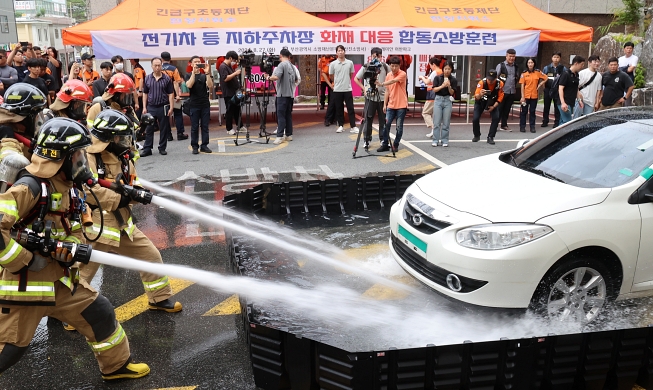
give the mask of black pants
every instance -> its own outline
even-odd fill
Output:
[[[233,129],[233,123],[235,120],[235,124],[238,125],[238,119],[241,114],[240,111],[240,104],[233,104],[231,101],[233,96],[224,97],[226,107],[225,108],[225,120],[226,130],[229,131]]]
[[[290,97],[277,97],[276,102],[277,120],[278,126],[276,136],[279,137],[287,136],[291,136],[293,134],[292,115],[291,116],[294,98]]]
[[[171,134],[170,120],[162,105],[158,107],[147,105],[147,112],[149,113],[157,120],[159,128],[159,140],[158,149],[161,151],[165,151],[167,146],[168,139],[168,135]],[[154,137],[154,127],[149,125],[146,131],[146,136],[143,148],[144,151],[151,151],[153,147]]]
[[[552,127],[556,127],[559,125],[560,117],[560,113],[554,99],[550,98],[550,89],[545,88],[544,93],[544,98],[543,117],[542,124],[548,124],[549,122],[550,108],[553,101],[554,113],[554,126]]]
[[[194,148],[198,148],[199,136],[199,130],[201,125],[201,140],[202,138],[201,146],[204,147],[209,145],[209,131],[208,127],[210,119],[210,106],[206,106],[202,107],[190,107],[191,131],[191,146]]]
[[[141,117],[143,109],[143,102],[142,97],[138,97],[138,101],[139,109],[137,110],[135,110],[135,114],[140,122],[141,118]]]
[[[183,113],[181,109],[181,108],[177,109],[173,109],[173,113],[177,135],[178,136],[183,135],[185,130],[184,127]]]
[[[526,105],[521,105],[520,120],[520,130],[525,129],[526,125],[526,117],[529,113],[529,125],[531,130],[534,130],[535,126],[536,116],[536,111],[537,103],[538,99],[526,99],[525,101]]]
[[[328,90],[329,102],[332,93],[332,89],[331,88],[325,81],[321,81],[320,88],[320,99],[321,107],[324,108],[325,104],[326,99],[327,101],[327,93],[326,93]]]
[[[505,93],[502,102],[498,108],[500,109],[500,115],[501,127],[507,127],[507,121],[511,111],[512,106],[514,102],[517,98],[517,94],[509,94]]]
[[[482,115],[485,111],[485,102],[481,103],[475,103],[474,107],[473,126],[473,133],[475,137],[481,137],[480,124],[480,119]],[[500,118],[499,108],[498,107],[491,112],[490,111],[491,120],[491,124],[489,130],[488,137],[495,137],[497,130]]]
[[[347,92],[335,92],[334,90],[332,99],[335,106],[336,119],[339,126],[344,126],[344,107],[343,103],[346,104],[351,128],[356,127],[356,122],[354,106],[353,101],[353,95],[351,91]]]
[[[367,142],[372,142],[372,126],[375,115],[378,115],[379,121],[379,139],[381,142],[381,134],[385,128],[386,122],[386,116],[383,110],[383,101],[375,101],[367,99],[365,101],[365,108],[366,112],[365,119],[365,136],[364,140]]]

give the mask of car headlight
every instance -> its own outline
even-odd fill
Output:
[[[533,241],[550,233],[554,230],[548,226],[533,224],[508,223],[504,224],[488,224],[475,226],[458,231],[456,235],[457,242],[462,246],[474,249],[489,250],[497,250],[509,248]]]

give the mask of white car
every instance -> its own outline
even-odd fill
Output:
[[[402,199],[392,206],[390,217],[391,236],[390,249],[397,262],[412,276],[442,294],[470,304],[501,308],[533,308],[552,318],[592,321],[609,301],[653,294],[653,178],[653,108],[630,108],[604,111],[586,116],[559,127],[512,151],[475,158],[445,167],[421,178],[408,188]]]

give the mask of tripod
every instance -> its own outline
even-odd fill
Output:
[[[260,126],[259,137],[266,137],[269,141],[269,137],[276,133],[269,133],[266,131],[267,113],[267,108],[269,104],[270,96],[270,90],[269,86],[270,81],[266,79],[263,83],[263,91],[262,102],[260,101],[258,96],[255,96],[256,104],[260,114],[261,118],[261,122]]]
[[[367,133],[367,127],[368,113],[370,109],[370,103],[375,103],[379,101],[380,97],[378,90],[375,86],[366,90],[365,98],[365,102],[363,114],[363,119],[361,125],[361,129],[358,134],[356,142],[352,155],[355,160],[356,156],[357,153],[362,133],[364,132]],[[369,144],[372,140],[371,132],[369,135],[365,133],[365,143],[364,148],[368,155],[374,155],[369,153]],[[392,142],[390,142],[390,147],[392,151],[392,156],[396,158],[395,150],[393,146]],[[379,129],[380,133],[384,131],[384,129]],[[373,84],[370,82],[371,86]],[[371,119],[373,120],[373,116]]]
[[[250,122],[251,98],[251,68],[247,67],[243,73],[247,76],[241,78],[241,82],[243,97],[239,103],[240,105],[240,113],[237,124],[238,131],[236,135],[236,139],[234,141],[235,145],[238,146],[250,143],[269,143],[270,135],[266,132],[263,136],[260,132],[258,137],[265,137],[265,142],[262,140],[254,140],[250,139],[249,128],[251,124]],[[243,128],[242,122],[243,112],[243,106],[244,108],[244,114],[246,118],[245,131],[245,140],[239,143],[239,137],[241,128]],[[261,118],[263,124],[265,121],[265,117]],[[259,105],[257,97],[257,106]],[[250,83],[248,87],[248,82]]]

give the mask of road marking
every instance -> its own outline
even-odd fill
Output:
[[[303,166],[295,166],[296,173],[300,176],[295,180],[300,181],[306,181],[317,180],[312,176],[311,176]]]
[[[182,387],[174,387],[164,388],[154,389],[157,390],[193,390],[197,388],[197,386],[186,386]]]
[[[226,315],[241,314],[241,308],[238,295],[234,294],[217,305],[202,315],[203,316],[219,316]]]
[[[437,168],[433,165],[428,163],[421,163],[407,168],[399,172],[402,174],[412,174],[416,172],[429,172],[434,170]]]
[[[277,175],[279,174],[275,171],[271,171],[268,167],[262,167],[261,170],[262,174],[263,172],[264,180],[269,181],[274,181],[274,179],[273,175]]]
[[[391,152],[388,154],[380,156],[377,157],[378,160],[384,164],[386,164],[397,161],[399,160],[413,155],[414,154],[405,149],[401,149],[395,153],[395,158],[392,158],[392,156]]]
[[[342,178],[345,176],[341,173],[335,173],[326,165],[319,165],[320,169],[331,179],[337,179]]]
[[[381,284],[375,284],[361,295],[365,296],[363,297],[370,298],[376,300],[392,300],[403,299],[408,296],[408,292],[404,291],[400,291],[386,286]]]
[[[218,140],[218,151],[219,153],[223,153],[226,152],[226,146],[224,140]]]
[[[142,295],[116,308],[115,309],[116,318],[121,324],[148,310],[148,299],[146,294],[142,294]],[[169,279],[173,292],[176,294],[195,283],[178,279],[171,278]]]
[[[429,154],[425,152],[419,148],[413,145],[408,141],[404,141],[403,144],[414,152],[420,155],[428,160],[432,162],[439,167],[445,167],[448,165]],[[393,141],[395,138],[395,134],[390,132],[389,136]],[[378,132],[378,125],[373,125],[373,129],[376,129]]]
[[[192,171],[186,171],[183,175],[174,180],[167,182],[161,183],[158,185],[162,186],[167,187],[165,186],[170,186],[178,182],[183,181],[195,180],[198,182],[209,183],[213,183],[213,181],[211,180],[206,179],[200,176],[199,176]]]
[[[220,173],[222,180],[223,183],[227,183],[230,182],[230,177],[229,170],[227,169],[222,169],[221,168]]]
[[[220,236],[224,236],[224,231],[211,231],[199,232],[199,224],[193,223],[186,223],[186,230],[185,237],[199,237]]]
[[[251,181],[257,181],[258,179],[256,172],[257,171],[253,168],[246,168],[247,176],[248,174],[248,179]]]
[[[500,140],[495,138],[494,142],[519,142],[523,140],[524,139],[516,139]],[[405,141],[407,142],[414,143],[432,143],[432,140],[413,140],[409,141]],[[472,143],[472,141],[470,140],[449,140],[449,143]]]

